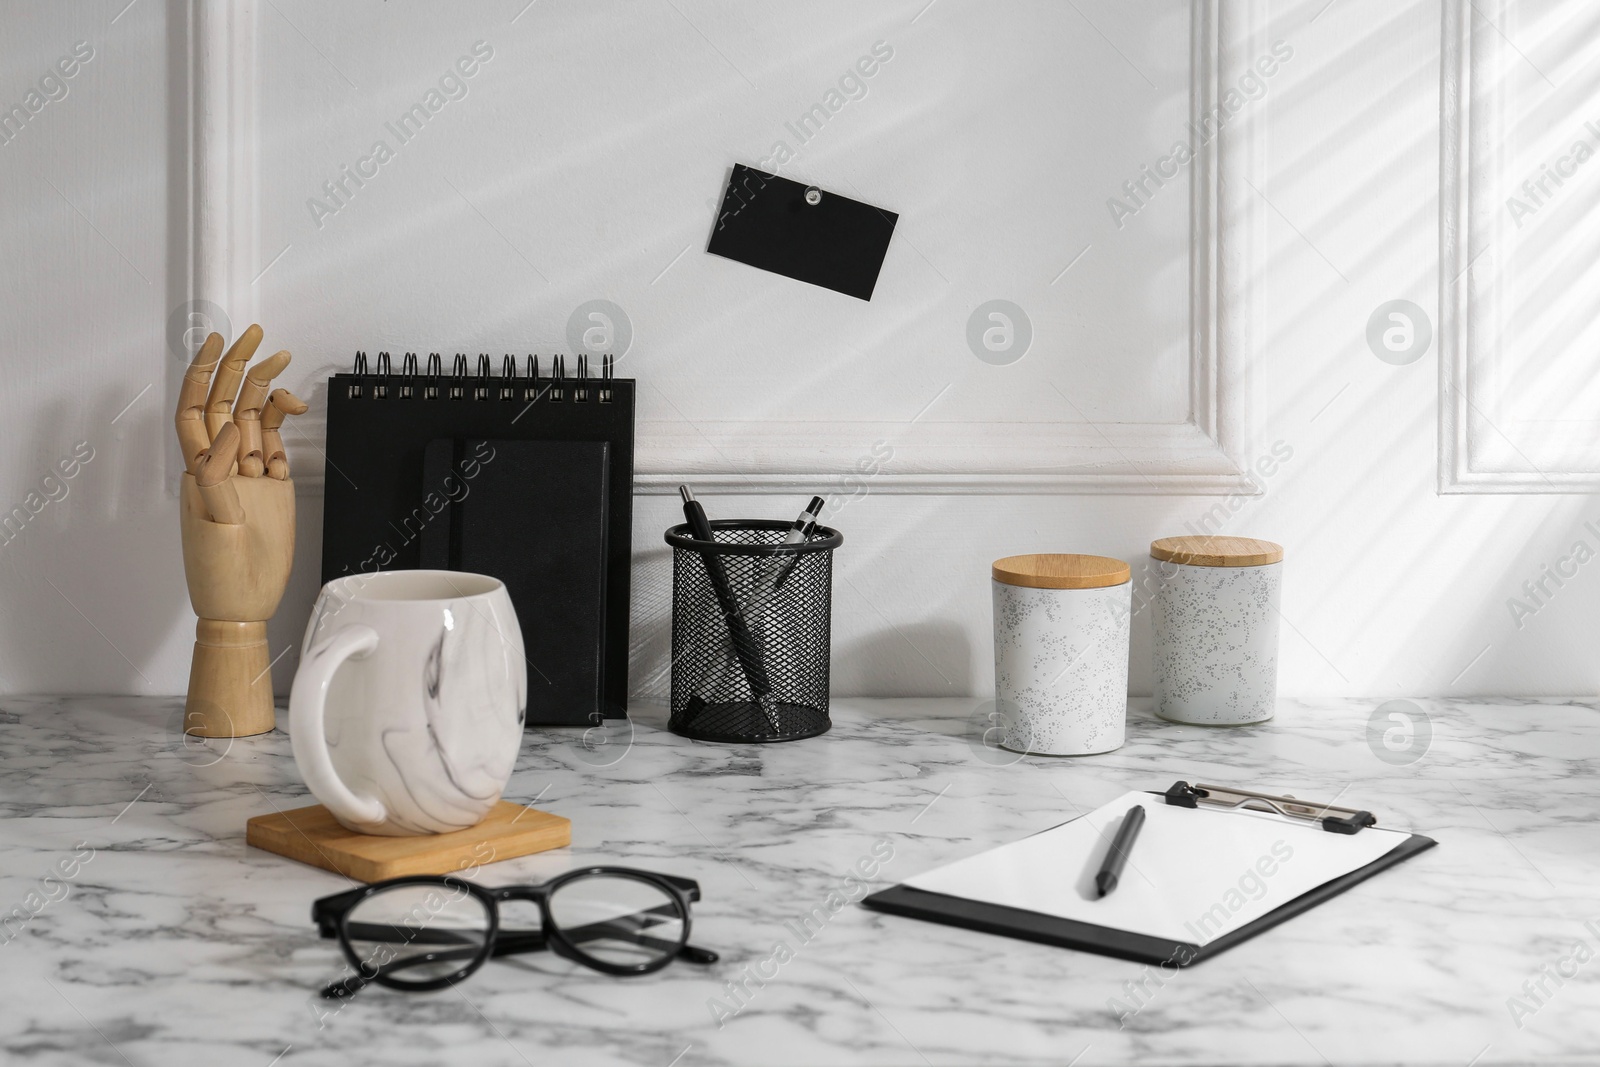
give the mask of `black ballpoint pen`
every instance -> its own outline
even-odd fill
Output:
[[[703,551],[700,554],[727,624],[735,653],[758,705],[775,732],[780,730],[761,649],[750,629],[734,593],[721,557],[715,553]],[[692,534],[697,541],[713,543],[715,538],[704,510],[687,485],[680,485],[684,513]]]
[[[1126,813],[1095,878],[1098,896],[1103,897],[1113,891],[1117,886],[1129,853],[1145,820],[1145,808],[1136,805]]]
[[[801,543],[809,539],[816,526],[825,503],[822,497],[814,495],[807,507],[793,523],[784,543],[788,544]],[[781,587],[798,564],[800,557],[796,554],[782,568],[773,585],[774,592]]]

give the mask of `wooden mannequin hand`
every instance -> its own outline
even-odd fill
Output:
[[[182,550],[191,604],[199,618],[185,724],[186,731],[207,736],[243,736],[273,729],[273,710],[264,625],[275,612],[291,571],[294,540],[294,490],[279,430],[285,415],[304,413],[306,405],[284,389],[267,394],[272,379],[290,363],[290,353],[280,352],[244,372],[262,339],[261,327],[252,325],[223,356],[223,337],[211,333],[185,374],[176,412],[177,434],[186,464],[180,492]]]

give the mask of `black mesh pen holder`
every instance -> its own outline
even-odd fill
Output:
[[[829,706],[832,553],[844,540],[838,531],[818,525],[806,541],[785,545],[792,523],[767,520],[713,520],[713,543],[696,540],[686,524],[670,528],[664,538],[673,549],[671,706],[670,731],[703,741],[742,743],[789,741],[820,735],[830,729]],[[714,577],[720,569],[735,607],[726,611]]]

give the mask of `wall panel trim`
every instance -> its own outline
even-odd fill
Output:
[[[1252,294],[1261,209],[1248,180],[1260,155],[1261,116],[1244,115],[1198,149],[1190,170],[1191,202],[1189,355],[1191,375],[1188,416],[1184,422],[927,423],[725,422],[690,426],[680,421],[640,420],[636,455],[636,492],[669,493],[689,478],[707,491],[760,493],[838,485],[856,472],[864,442],[889,441],[896,457],[869,481],[873,492],[925,494],[1074,493],[1207,495],[1258,494],[1259,486],[1245,474],[1250,432]],[[256,1],[193,0],[194,98],[193,295],[227,309],[236,331],[255,318],[259,302],[251,272],[256,266],[259,200],[256,188]],[[1263,0],[1193,0],[1190,112],[1197,127],[1265,46],[1266,14]],[[321,492],[325,427],[315,411],[295,421],[296,482],[304,491]]]

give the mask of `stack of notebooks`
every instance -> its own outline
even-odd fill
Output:
[[[610,356],[594,378],[582,356],[569,378],[561,356],[552,360],[545,377],[531,355],[520,372],[516,358],[505,356],[496,375],[488,355],[479,355],[474,372],[460,354],[447,375],[436,353],[419,373],[416,355],[407,355],[396,374],[387,353],[379,353],[375,368],[358,352],[354,372],[330,378],[321,580],[377,570],[428,568],[484,573],[504,581],[519,617],[528,664],[528,724],[583,725],[626,715],[635,381],[613,378]]]

